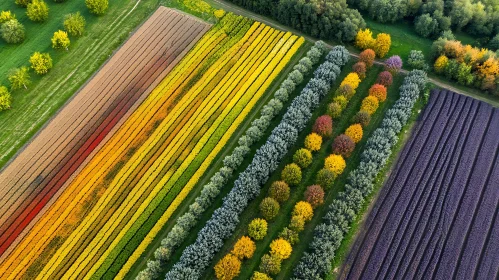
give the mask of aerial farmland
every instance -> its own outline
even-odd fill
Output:
[[[5,0],[0,2],[0,279],[220,279],[281,280],[346,279],[499,279],[499,0],[366,1],[348,0]]]

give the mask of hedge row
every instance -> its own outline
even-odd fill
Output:
[[[161,242],[161,246],[157,248],[154,254],[155,260],[149,260],[146,269],[140,272],[137,279],[155,279],[159,278],[162,268],[170,258],[175,249],[185,240],[192,228],[194,228],[202,214],[209,208],[223,187],[230,179],[234,171],[240,166],[243,161],[245,156],[250,152],[250,146],[259,140],[267,129],[271,121],[282,109],[283,103],[287,101],[289,95],[294,91],[295,87],[303,81],[303,77],[307,75],[320,60],[326,51],[326,45],[321,41],[317,41],[313,47],[308,51],[306,57],[302,58],[285,80],[281,85],[280,89],[275,93],[275,97],[268,102],[262,109],[260,117],[252,122],[252,126],[246,130],[246,133],[238,141],[239,146],[234,149],[231,155],[224,158],[223,162],[224,166],[210,178],[210,182],[203,186],[201,193],[190,206],[187,212],[177,219],[176,223],[166,237]]]
[[[279,163],[296,141],[299,133],[306,125],[312,115],[312,111],[318,107],[321,98],[325,96],[341,70],[339,69],[349,60],[349,53],[343,46],[337,46],[328,54],[324,63],[314,72],[314,76],[300,94],[292,102],[280,123],[272,132],[264,145],[257,150],[251,163],[239,176],[232,189],[224,199],[222,206],[216,210],[198,234],[196,241],[185,249],[179,261],[166,276],[166,279],[194,279],[199,278],[210,263],[215,254],[222,248],[224,241],[232,235],[239,221],[239,216],[246,208],[249,202],[259,194],[261,187],[268,179],[271,173],[277,169]]]
[[[427,81],[426,73],[419,70],[414,70],[404,79],[404,83],[400,88],[400,98],[386,114],[381,125],[368,140],[361,156],[359,167],[350,173],[345,186],[345,191],[339,193],[337,198],[330,205],[328,211],[323,218],[323,223],[315,228],[313,241],[309,245],[308,251],[303,256],[294,271],[294,279],[322,279],[330,271],[335,251],[340,245],[343,239],[356,215],[361,208],[366,198],[373,190],[373,182],[380,171],[386,163],[391,154],[392,149],[398,140],[398,136],[402,128],[411,116],[413,107]]]

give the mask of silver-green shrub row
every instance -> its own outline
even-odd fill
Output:
[[[198,234],[196,241],[184,250],[180,259],[166,275],[166,279],[170,280],[189,279],[198,279],[209,265],[216,253],[222,248],[224,241],[232,235],[239,222],[239,216],[246,208],[249,202],[257,196],[272,172],[276,170],[280,162],[297,140],[299,131],[303,130],[310,119],[314,110],[318,107],[320,101],[328,92],[332,83],[340,73],[340,69],[349,60],[349,52],[343,47],[334,47],[326,57],[326,61],[317,68],[313,77],[302,91],[291,103],[278,126],[274,129],[264,145],[257,150],[251,163],[239,176],[230,192],[225,197],[222,206],[215,210],[212,216]]]
[[[384,166],[392,153],[392,149],[398,141],[398,135],[410,117],[414,106],[427,81],[426,72],[415,70],[408,74],[400,88],[400,97],[392,108],[388,110],[380,126],[368,140],[361,157],[359,166],[349,174],[345,188],[329,206],[328,211],[323,218],[323,223],[315,227],[313,240],[309,245],[308,251],[304,254],[294,272],[294,280],[302,280],[323,279],[330,270],[334,255],[356,215],[362,206],[366,197],[372,192],[375,178]]]
[[[211,205],[223,186],[229,181],[234,170],[238,168],[250,150],[251,145],[260,140],[261,136],[265,133],[271,121],[282,109],[283,103],[287,101],[289,94],[293,92],[296,86],[303,82],[303,77],[307,75],[320,60],[327,50],[325,44],[321,41],[317,41],[315,44],[299,62],[294,67],[271,100],[262,108],[260,117],[252,122],[252,126],[246,130],[245,134],[238,141],[239,146],[234,149],[231,155],[224,158],[223,162],[224,166],[210,178],[210,182],[203,186],[201,193],[196,199],[194,203],[190,205],[189,210],[179,218],[176,223],[166,237],[161,242],[161,246],[157,248],[154,254],[155,260],[149,260],[147,264],[147,268],[139,273],[137,279],[144,280],[155,279],[159,278],[162,267],[170,258],[175,249],[184,241],[190,231],[197,223],[200,217]]]

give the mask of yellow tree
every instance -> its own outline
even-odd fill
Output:
[[[304,220],[305,221],[309,221],[312,219],[313,215],[313,208],[310,203],[309,203],[305,201],[300,201],[295,204],[292,214],[294,216],[302,216]]]
[[[23,87],[27,90],[27,86],[31,83],[31,81],[29,73],[29,68],[24,66],[24,67],[19,68],[12,70],[8,78],[8,79],[11,84],[11,89],[14,90],[19,89]]]
[[[330,170],[337,176],[341,174],[344,170],[346,166],[346,162],[345,161],[341,155],[338,155],[332,154],[325,159],[325,168]]]
[[[50,53],[45,53],[35,52],[30,58],[29,63],[30,61],[31,67],[37,74],[42,75],[46,74],[52,67],[53,65],[52,60],[49,54]]]
[[[52,47],[55,49],[64,49],[68,50],[68,49],[70,45],[70,41],[67,33],[61,30],[57,30],[59,31],[55,32],[53,38],[51,39],[52,43]]]
[[[444,55],[440,55],[442,56],[438,57],[434,64],[434,68],[435,72],[439,74],[443,73],[443,72],[447,65],[449,61],[448,57]]]
[[[292,252],[292,248],[289,242],[281,238],[275,240],[273,240],[270,245],[270,251],[271,255],[276,256],[282,260],[289,258]]]
[[[391,45],[391,38],[389,34],[383,33],[381,33],[377,35],[374,46],[374,50],[377,56],[381,58],[382,58],[389,52]]]
[[[10,11],[1,11],[0,14],[0,24],[2,24],[10,20],[15,19],[16,19],[15,14],[11,14],[13,13]]]
[[[224,280],[229,280],[233,279],[239,275],[241,266],[241,261],[235,256],[231,254],[228,254],[222,258],[215,266],[214,268],[217,279]]]
[[[11,103],[12,101],[11,96],[6,86],[0,86],[0,111],[2,111],[7,110],[11,108]]]
[[[346,135],[349,137],[356,143],[360,142],[363,136],[363,130],[361,125],[359,124],[353,124],[345,131],[345,135]],[[377,102],[377,100],[375,97],[374,100],[375,98]]]
[[[240,259],[250,259],[253,255],[256,249],[256,246],[253,240],[246,236],[243,236],[236,242],[233,249],[231,253]]]
[[[367,28],[363,30],[361,28],[356,35],[355,44],[357,47],[363,50],[371,48],[373,48],[374,44],[375,44],[375,40],[370,29]]]

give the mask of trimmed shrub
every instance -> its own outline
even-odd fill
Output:
[[[300,166],[302,168],[307,168],[312,162],[312,154],[308,149],[302,148],[298,150],[297,150],[293,156],[293,162]]]
[[[338,104],[340,105],[342,110],[343,110],[347,107],[348,103],[348,101],[345,96],[341,95],[340,95],[338,96],[337,96],[333,98],[333,102]]]
[[[289,185],[294,186],[299,184],[302,178],[302,173],[300,167],[296,164],[292,163],[285,166],[281,174],[281,179]]]
[[[315,208],[320,205],[324,204],[324,198],[325,194],[323,189],[322,189],[320,185],[312,185],[308,187],[307,188],[304,195],[306,201],[310,203],[313,208]]]
[[[296,232],[300,232],[304,230],[305,221],[302,216],[297,215],[293,215],[295,216],[292,216],[289,226],[290,229]]]
[[[341,95],[345,96],[347,100],[351,99],[355,93],[355,91],[352,87],[352,86],[348,84],[344,84],[337,89],[336,94],[337,95]]]
[[[283,181],[277,181],[273,182],[269,189],[269,197],[270,197],[281,203],[287,201],[289,198],[290,193],[290,189],[288,185]]]
[[[248,235],[255,240],[261,240],[266,236],[268,224],[266,220],[259,218],[257,218],[252,220],[248,226]]]
[[[15,44],[23,42],[25,38],[25,29],[23,25],[16,19],[12,19],[0,25],[0,33],[3,39],[9,44]]]
[[[389,72],[393,75],[397,74],[402,68],[403,64],[402,59],[397,55],[393,55],[395,56],[392,56],[385,61],[385,70]]]
[[[371,118],[370,114],[368,112],[360,110],[353,118],[353,123],[358,123],[364,128],[365,128],[369,125]]]
[[[321,186],[324,189],[328,190],[333,186],[336,175],[333,171],[329,170],[330,169],[323,168],[317,173],[316,184]]]
[[[255,271],[252,276],[251,279],[252,280],[271,280],[273,279],[269,276],[267,274]]]
[[[241,261],[235,256],[231,254],[228,254],[222,258],[215,266],[214,268],[216,277],[221,280],[229,280],[233,279],[239,275],[241,266]]]
[[[262,256],[261,261],[259,266],[259,270],[267,274],[272,275],[278,275],[281,269],[281,263],[282,261],[278,256],[266,254]]]
[[[393,82],[393,76],[390,72],[386,71],[382,71],[378,76],[376,83],[383,85],[386,87],[390,87]]]
[[[274,199],[270,197],[266,197],[261,202],[259,207],[261,215],[268,221],[269,221],[276,217],[280,209],[279,203]]]
[[[274,256],[276,256],[283,260],[288,259],[290,256],[292,252],[292,248],[289,242],[281,238],[278,239],[274,240],[273,240],[270,245],[270,254]]]
[[[316,133],[312,133],[308,135],[307,135],[305,139],[305,143],[304,144],[307,149],[313,152],[318,151],[320,150],[322,143],[322,137]]]
[[[379,102],[383,102],[386,100],[387,96],[387,89],[384,85],[378,84],[374,84],[369,90],[369,96],[373,96],[377,98]]]
[[[428,67],[428,65],[426,64],[424,55],[422,51],[416,50],[411,50],[410,54],[409,54],[407,62],[412,68],[422,70],[426,70]]]
[[[332,146],[332,150],[334,154],[342,155],[345,159],[346,158],[350,157],[355,148],[355,142],[348,136],[344,134],[340,134],[342,135],[337,136],[333,142]]]
[[[352,70],[356,73],[357,73],[360,79],[364,79],[366,76],[367,67],[365,63],[361,61],[359,61],[353,65]]]
[[[375,113],[379,106],[379,103],[378,98],[377,98],[373,96],[368,96],[362,100],[361,111],[364,111],[370,114],[371,115]]]
[[[302,216],[304,220],[305,221],[309,221],[312,219],[313,215],[313,208],[310,203],[309,203],[305,201],[300,201],[295,204],[292,214],[294,216]]]
[[[359,60],[360,62],[364,62],[367,68],[369,68],[373,66],[376,57],[376,53],[371,49],[367,49],[363,51],[362,51],[359,56]]]
[[[328,106],[326,114],[332,118],[334,119],[339,118],[343,110],[340,104],[333,102],[334,103],[330,103]]]
[[[363,130],[361,125],[359,124],[354,124],[348,127],[344,134],[349,137],[356,143],[360,142],[362,140],[363,134]]]
[[[332,134],[332,125],[333,127],[332,119],[331,117],[327,115],[323,115],[323,116],[318,117],[315,122],[313,127],[313,131],[323,137],[330,137]]]
[[[278,237],[286,240],[292,245],[294,245],[298,243],[299,241],[299,234],[293,230],[292,230],[287,227],[286,227],[280,232]],[[293,218],[295,217],[299,217],[303,220],[304,219],[300,216],[293,216]]]
[[[325,168],[329,169],[330,170],[337,176],[341,174],[345,168],[346,167],[346,163],[342,156],[338,155],[332,154],[325,159]]]
[[[246,236],[242,236],[235,244],[233,249],[231,252],[232,254],[241,260],[245,259],[249,259],[252,258],[256,248],[255,242],[248,237]]]

